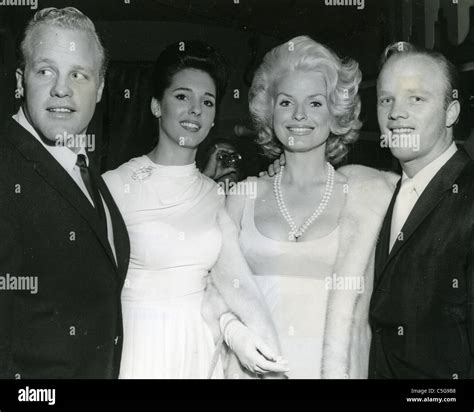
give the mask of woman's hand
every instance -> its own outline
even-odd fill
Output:
[[[272,177],[277,174],[280,170],[281,166],[285,165],[286,163],[286,159],[284,153],[282,153],[281,156],[268,166],[268,170],[267,171],[263,171],[259,173],[259,177],[264,176],[268,174],[271,178]]]
[[[234,352],[242,365],[250,371],[257,374],[278,373],[285,373],[289,371],[287,362],[275,354],[265,342],[259,337],[254,334],[244,325],[240,321],[236,320],[228,324],[225,332],[226,340],[229,346]]]

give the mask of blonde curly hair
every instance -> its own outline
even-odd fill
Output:
[[[359,119],[361,105],[358,90],[362,75],[357,62],[351,59],[342,60],[331,50],[307,36],[298,36],[268,52],[265,56],[262,63],[255,73],[249,93],[249,109],[258,135],[257,142],[262,148],[266,156],[273,158],[279,156],[283,150],[283,146],[274,136],[272,114],[273,110],[275,82],[283,75],[293,71],[315,71],[323,74],[327,85],[327,98],[330,115],[330,133],[326,146],[326,159],[333,164],[340,162],[346,155],[349,150],[348,146],[357,140],[362,123]]]

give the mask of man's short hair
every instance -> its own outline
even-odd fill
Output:
[[[79,10],[73,7],[67,7],[60,9],[52,7],[42,9],[36,12],[32,19],[28,23],[18,51],[19,63],[19,67],[24,70],[26,62],[26,57],[28,53],[28,49],[31,39],[33,33],[36,28],[42,25],[54,26],[69,29],[82,31],[91,34],[96,44],[100,58],[100,77],[103,81],[105,75],[108,61],[106,52],[96,31],[94,23],[84,14]]]
[[[454,64],[447,59],[443,54],[430,50],[419,47],[407,42],[401,41],[388,45],[382,54],[380,62],[380,72],[386,63],[392,56],[401,55],[416,55],[427,56],[437,63],[442,69],[445,75],[446,82],[445,101],[444,101],[446,109],[450,103],[455,100],[460,100],[459,91],[459,75],[457,69]]]

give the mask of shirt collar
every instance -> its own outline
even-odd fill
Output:
[[[78,154],[82,154],[85,155],[87,165],[89,165],[89,160],[86,152],[85,147],[81,147],[77,154],[68,148],[64,146],[54,145],[50,146],[45,144],[37,132],[27,119],[25,115],[22,107],[20,107],[19,111],[11,117],[16,121],[25,129],[37,139],[40,143],[61,165],[69,174],[71,174],[76,165],[77,157]]]
[[[405,183],[411,182],[418,196],[421,196],[422,193],[436,174],[456,152],[458,150],[455,143],[452,142],[448,149],[418,172],[418,173],[410,179],[403,170],[402,177],[402,184],[407,184]]]

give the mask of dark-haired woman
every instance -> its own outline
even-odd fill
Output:
[[[120,378],[206,378],[212,364],[213,377],[223,377],[223,368],[218,357],[214,366],[212,361],[215,348],[213,334],[201,315],[201,310],[207,276],[224,248],[226,229],[222,226],[225,197],[221,195],[213,181],[200,173],[195,164],[196,148],[207,136],[214,123],[217,104],[222,96],[227,82],[226,68],[220,55],[206,43],[189,41],[173,44],[163,51],[156,62],[153,76],[154,86],[151,112],[159,121],[159,143],[150,153],[131,160],[113,171],[107,172],[104,177],[121,211],[128,228],[131,245],[130,266],[122,293],[124,339]],[[262,356],[257,349],[237,344],[236,351],[245,354],[247,359],[256,359]],[[238,342],[254,341],[248,335]],[[264,348],[264,353],[271,350]]]

